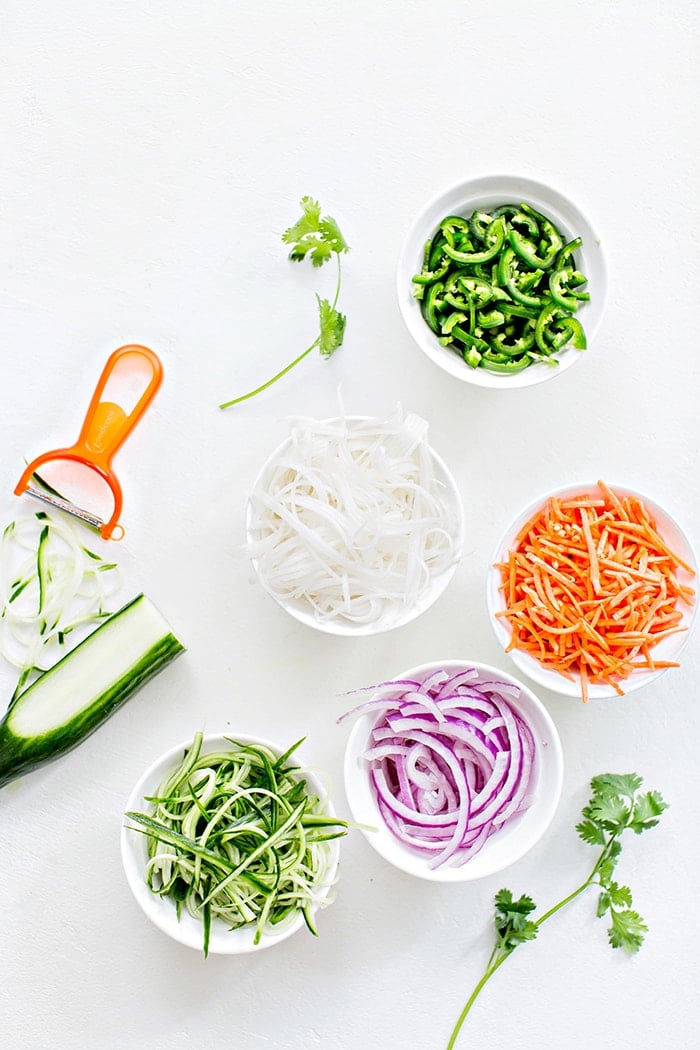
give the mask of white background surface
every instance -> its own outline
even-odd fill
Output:
[[[0,507],[3,523],[18,511],[12,491],[24,458],[74,438],[98,374],[109,351],[132,340],[155,348],[167,375],[155,405],[118,458],[128,535],[116,551],[132,591],[146,590],[185,642],[189,651],[73,754],[1,791],[0,1044],[5,1048],[171,1048],[218,1045],[243,1048],[441,1048],[491,949],[492,894],[504,884],[548,906],[578,884],[595,856],[573,831],[593,773],[636,770],[672,804],[658,829],[625,845],[620,871],[650,927],[648,941],[634,960],[610,950],[592,895],[576,902],[503,966],[472,1013],[460,1045],[535,1048],[686,1048],[696,1045],[700,970],[693,928],[698,866],[698,644],[690,643],[680,668],[629,699],[583,705],[542,693],[562,735],[565,788],[555,823],[537,849],[504,874],[465,886],[426,884],[387,867],[358,832],[344,840],[337,900],[320,918],[320,939],[299,935],[251,958],[202,958],[151,928],[128,892],[119,860],[120,815],[131,785],[153,757],[199,728],[258,733],[285,742],[307,734],[306,754],[334,777],[336,806],[345,809],[340,768],[348,726],[337,727],[342,691],[388,677],[420,661],[465,656],[509,668],[486,620],[484,582],[495,538],[509,517],[542,490],[599,475],[643,491],[676,512],[697,546],[700,536],[697,303],[700,262],[697,208],[700,11],[690,0],[426,2],[114,2],[5,0],[0,17],[0,354]],[[383,638],[350,640],[320,635],[285,616],[253,580],[242,548],[244,500],[261,462],[286,433],[290,414],[333,415],[340,387],[347,412],[387,415],[397,401],[430,420],[432,442],[458,478],[467,508],[467,550],[448,592],[421,620]],[[506,393],[467,387],[436,369],[414,346],[397,313],[393,275],[404,233],[427,197],[461,178],[503,169],[541,178],[573,198],[602,233],[609,269],[609,301],[598,337],[577,366],[545,386]],[[344,261],[345,346],[328,362],[315,355],[264,396],[223,414],[216,404],[266,379],[315,337],[315,291],[332,291],[332,271],[291,266],[279,238],[308,192],[336,217],[353,249]]]

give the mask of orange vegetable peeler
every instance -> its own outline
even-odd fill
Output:
[[[93,395],[78,439],[75,444],[43,453],[27,465],[14,490],[17,496],[25,492],[77,517],[100,532],[104,539],[121,539],[125,532],[119,521],[123,503],[121,486],[111,466],[112,458],[132,431],[152,401],[162,381],[163,373],[162,365],[156,354],[145,346],[130,344],[115,350],[108,358]],[[109,487],[114,501],[111,517],[107,521],[65,499],[52,489],[40,490],[29,483],[41,465],[58,460],[75,461],[95,471]],[[129,409],[121,406],[131,401],[136,401]]]

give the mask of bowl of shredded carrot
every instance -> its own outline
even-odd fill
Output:
[[[487,604],[496,636],[517,667],[539,685],[563,695],[588,699],[621,696],[649,684],[670,668],[679,666],[679,657],[691,633],[695,621],[697,560],[691,543],[675,517],[652,500],[632,490],[599,482],[572,485],[549,493],[527,506],[510,524],[498,543],[488,577]]]

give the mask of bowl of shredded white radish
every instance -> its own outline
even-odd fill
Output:
[[[338,722],[355,721],[346,746],[344,769],[345,788],[352,815],[376,851],[397,869],[426,880],[458,883],[489,876],[516,862],[540,840],[551,823],[560,801],[563,779],[562,747],[554,722],[539,698],[519,680],[489,665],[463,660],[446,660],[414,667],[390,680],[354,691],[358,704],[340,716]]]
[[[259,581],[268,594],[294,618],[316,629],[336,635],[373,635],[408,624],[432,606],[452,579],[461,555],[463,540],[463,507],[457,485],[445,463],[428,444],[428,424],[418,416],[398,409],[387,419],[345,416],[324,420],[301,418],[292,421],[288,438],[276,449],[260,471],[248,501],[246,519],[247,548]]]

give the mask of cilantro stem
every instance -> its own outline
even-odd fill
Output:
[[[233,399],[219,405],[219,408],[225,409],[249,399],[268,388],[290,371],[315,349],[320,344],[320,334],[312,344],[290,363],[281,370],[269,380],[256,388],[245,394]]]
[[[607,859],[611,847],[616,838],[613,835],[607,842],[589,876],[581,885],[538,918],[534,920],[535,925],[538,929],[542,924],[575,899],[587,889],[598,882],[597,877],[601,864]]]
[[[335,293],[332,304],[331,309],[335,311],[338,301],[341,288],[341,269],[340,254],[336,253],[337,268],[336,285]]]
[[[485,985],[492,976],[510,955],[510,951],[505,954],[500,955],[496,962],[492,963],[486,970],[472,992],[461,1013],[456,1023],[447,1046],[447,1050],[453,1050],[463,1024],[471,1008]]]

